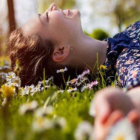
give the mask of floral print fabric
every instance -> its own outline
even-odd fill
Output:
[[[112,81],[116,79],[117,79],[118,83],[118,86],[125,88],[127,90],[140,85],[140,21],[137,21],[137,22],[131,25],[122,32],[117,34],[112,38],[109,38],[105,39],[108,43],[107,48],[106,59],[104,64],[106,67],[106,77],[105,77],[107,84],[111,84]]]
[[[118,78],[119,85],[126,88],[126,90],[128,90],[132,88],[140,85],[140,50],[134,49],[124,49],[120,55],[117,60],[116,67],[116,74]]]

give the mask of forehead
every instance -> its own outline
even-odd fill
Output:
[[[22,29],[22,31],[25,36],[29,36],[34,34],[38,34],[42,27],[42,23],[40,18],[38,14],[37,16],[34,17],[28,21],[23,25],[21,29]]]

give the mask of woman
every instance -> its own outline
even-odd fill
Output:
[[[59,76],[56,72],[56,70],[61,68],[68,67],[67,75],[74,76],[75,71],[80,72],[87,68],[93,70],[96,61],[97,53],[99,57],[99,65],[103,63],[106,67],[106,80],[109,82],[117,73],[119,84],[120,86],[125,87],[128,91],[133,87],[139,86],[140,82],[140,75],[139,68],[140,58],[139,60],[140,53],[139,49],[140,49],[139,37],[140,33],[140,22],[137,22],[129,27],[121,33],[118,34],[113,37],[103,41],[96,40],[85,35],[82,30],[80,16],[80,12],[77,10],[62,10],[57,8],[56,4],[52,4],[43,14],[39,14],[29,21],[19,29],[12,32],[9,38],[8,44],[11,61],[11,66],[13,70],[17,70],[16,61],[20,65],[20,69],[18,69],[18,73],[20,78],[21,78],[22,86],[33,84],[37,84],[39,80],[43,79],[43,71],[45,71],[45,76],[47,78],[53,75],[55,84],[60,85],[61,81]],[[122,117],[120,111],[117,119],[116,117],[110,124],[104,126],[99,122],[105,122],[113,112],[115,110],[119,108],[117,107],[109,112],[106,109],[102,114],[107,114],[103,120],[98,115],[102,111],[97,109],[97,116],[96,122],[97,134],[101,129],[105,130],[114,123],[113,122]],[[107,99],[99,96],[99,98],[95,98],[97,108],[101,108],[100,99]],[[130,108],[126,111],[128,112],[134,108],[132,101],[131,102],[129,98],[128,101],[130,104]],[[111,108],[111,104],[108,99],[103,106],[106,107],[105,105],[108,103],[107,107],[110,106]],[[111,92],[113,96],[113,93],[118,93],[116,89]],[[121,111],[123,112],[125,107],[121,106],[122,107]],[[123,102],[122,100],[118,100],[118,102]],[[99,135],[103,138],[105,135],[103,132],[104,136]],[[94,68],[94,72],[98,71]],[[138,118],[136,113],[135,118]],[[136,119],[132,119],[133,121],[138,120]],[[105,91],[108,93],[109,89]],[[121,97],[120,94],[116,95]],[[104,91],[100,92],[104,94]]]
[[[107,42],[95,40],[89,37],[84,34],[81,27],[80,14],[79,10],[62,10],[57,8],[56,4],[52,4],[43,14],[39,14],[29,21],[19,29],[12,32],[10,36],[8,45],[10,54],[11,62],[12,69],[14,70],[16,65],[16,61],[18,61],[20,65],[20,69],[19,76],[22,82],[22,86],[26,85],[35,84],[40,80],[43,79],[43,70],[45,67],[46,76],[47,78],[53,75],[54,77],[54,82],[57,84],[61,83],[62,79],[59,79],[60,75],[56,74],[56,70],[62,68],[67,67],[68,69],[67,76],[70,72],[72,77],[75,71],[80,72],[87,68],[89,68],[92,70],[96,60],[97,54],[98,52],[99,56],[99,64],[103,64],[105,58]]]
[[[66,80],[70,74],[71,78],[75,77],[75,69],[77,73],[82,71],[88,67],[92,72],[95,64],[98,52],[99,60],[99,65],[104,63],[107,67],[106,74],[106,79],[107,83],[114,79],[115,74],[117,74],[120,86],[130,89],[135,86],[139,85],[139,77],[140,73],[138,72],[140,60],[138,59],[140,54],[139,50],[140,46],[138,39],[139,37],[139,30],[140,22],[136,22],[135,24],[130,26],[125,30],[123,32],[116,35],[112,38],[108,38],[106,41],[102,41],[96,40],[85,35],[82,30],[80,16],[80,12],[77,10],[64,10],[58,9],[56,4],[53,3],[43,14],[39,14],[29,21],[19,29],[12,32],[9,38],[9,42],[8,44],[11,61],[12,70],[15,70],[16,62],[19,62],[20,67],[20,71],[18,71],[19,77],[21,78],[22,86],[33,84],[37,84],[38,81],[43,79],[43,70],[45,70],[45,75],[47,79],[51,76],[54,76],[54,83],[60,86],[61,76],[55,72],[56,70],[61,68],[68,67],[68,72],[65,74]],[[97,68],[93,70],[96,72]]]

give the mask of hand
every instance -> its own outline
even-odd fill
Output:
[[[117,88],[105,88],[96,93],[96,95],[94,101],[95,108],[96,112],[95,123],[95,129],[96,139],[99,140],[103,140],[106,136],[110,128],[113,124],[119,120],[124,117],[128,117],[131,122],[135,124],[138,119],[139,116],[137,112],[136,114],[137,111],[135,111],[135,106],[133,102],[132,102],[130,97],[124,92],[121,89]]]

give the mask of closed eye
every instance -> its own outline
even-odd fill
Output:
[[[47,13],[46,11],[46,16],[48,22],[49,20],[48,11]]]

